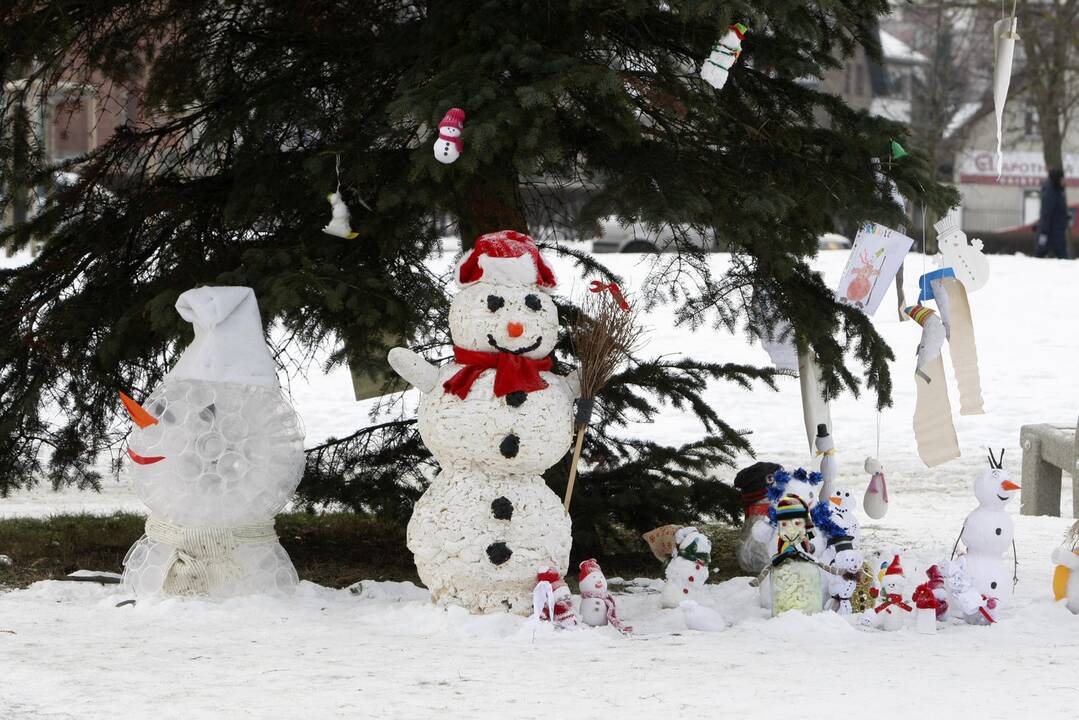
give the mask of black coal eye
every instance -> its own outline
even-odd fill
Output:
[[[525,299],[525,303],[528,308],[534,311],[538,311],[542,308],[542,304],[540,298],[533,294],[528,294]]]
[[[504,306],[505,302],[502,297],[495,295],[487,295],[487,306],[491,312],[495,312]]]
[[[996,589],[997,587],[997,582],[995,581],[994,580],[991,584],[991,589]]]

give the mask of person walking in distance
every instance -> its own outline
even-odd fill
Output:
[[[1037,241],[1035,253],[1037,257],[1054,256],[1060,258],[1067,258],[1066,241],[1066,231],[1068,223],[1068,214],[1064,183],[1064,172],[1058,168],[1054,168],[1049,171],[1048,178],[1041,189],[1041,202]]]

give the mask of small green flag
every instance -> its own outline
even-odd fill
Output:
[[[890,143],[891,157],[894,161],[908,156],[909,154],[898,142],[893,139]]]

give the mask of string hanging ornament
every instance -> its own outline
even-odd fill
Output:
[[[359,234],[352,230],[350,224],[350,212],[341,194],[340,161],[340,154],[336,154],[335,167],[337,184],[334,192],[327,195],[330,204],[332,213],[330,222],[322,229],[324,233],[346,239],[355,239]]]

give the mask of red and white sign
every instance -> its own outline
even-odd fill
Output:
[[[973,184],[994,184],[1024,187],[1039,187],[1046,181],[1048,172],[1045,166],[1043,156],[1040,152],[1004,152],[1003,171],[998,182],[997,175],[997,157],[994,151],[967,151],[959,153],[958,162],[959,182]],[[1067,186],[1079,186],[1079,155],[1070,154],[1064,156],[1065,181]]]

